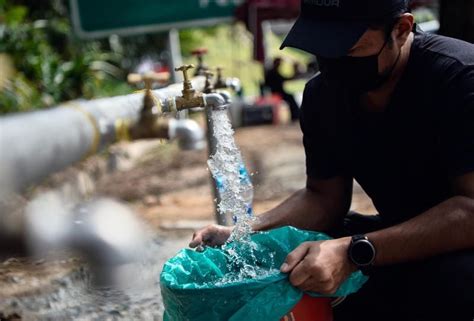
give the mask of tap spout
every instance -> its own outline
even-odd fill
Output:
[[[195,121],[187,119],[180,120],[170,119],[168,126],[168,135],[169,139],[177,139],[179,143],[180,148],[184,150],[199,150],[205,148],[204,131]]]
[[[207,107],[214,109],[220,110],[224,109],[228,109],[229,106],[231,102],[231,99],[229,94],[225,92],[218,92],[220,93],[216,93],[206,94],[204,95],[204,99]]]
[[[143,118],[137,123],[133,125],[124,121],[116,122],[116,134],[117,140],[127,140],[150,139],[154,139],[158,138],[170,140],[177,139],[181,149],[188,150],[199,150],[204,148],[204,134],[203,130],[196,121],[188,119],[177,120],[173,118],[157,117],[151,117],[149,118]]]

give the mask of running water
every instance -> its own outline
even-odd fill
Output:
[[[274,272],[263,266],[272,266],[273,257],[267,258],[268,262],[258,262],[256,254],[257,244],[251,240],[250,235],[252,231],[251,224],[254,220],[249,202],[249,193],[253,193],[249,188],[249,184],[243,184],[242,180],[248,178],[242,156],[235,143],[233,130],[226,110],[213,110],[212,115],[213,131],[217,142],[216,153],[209,158],[208,165],[210,170],[217,183],[221,200],[218,206],[219,214],[230,216],[236,224],[233,232],[228,242],[223,248],[228,258],[228,266],[230,273],[216,283],[221,285],[246,279],[264,277]]]
[[[235,144],[234,135],[226,110],[214,110],[211,115],[213,124],[213,130],[217,142],[216,153],[209,158],[208,165],[211,172],[218,185],[218,189],[221,199],[218,208],[220,215],[226,215],[231,216],[236,224],[236,228],[233,236],[233,240],[239,240],[249,235],[251,231],[250,224],[254,219],[249,208],[247,193],[248,186],[242,184],[242,176],[245,169],[241,153]]]

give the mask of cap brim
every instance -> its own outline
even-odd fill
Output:
[[[345,56],[349,51],[357,42],[368,29],[367,23],[354,21],[336,21],[312,20],[306,19],[300,16],[295,23],[280,48],[291,47],[303,50],[309,53],[329,58],[335,58]]]

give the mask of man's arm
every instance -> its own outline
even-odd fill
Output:
[[[393,227],[368,234],[369,239],[373,242],[377,250],[375,265],[384,265],[422,259],[436,255],[464,249],[474,248],[474,172],[460,177],[455,180],[453,189],[458,196],[452,198],[444,202],[422,214],[408,221]]]
[[[455,179],[453,191],[458,195],[408,221],[393,227],[368,234],[369,239],[374,243],[377,251],[375,265],[384,265],[400,263],[416,260],[420,260],[437,255],[461,250],[474,248],[474,185],[474,173],[470,173]],[[342,283],[357,268],[349,261],[347,253],[351,239],[348,237],[322,242],[306,242],[290,253],[281,268],[282,272],[290,274],[290,280],[294,286],[298,287],[305,291],[313,291],[328,294],[334,293]]]
[[[323,180],[308,178],[306,188],[295,193],[291,197],[275,208],[259,216],[257,222],[253,225],[253,229],[257,231],[266,230],[288,225],[307,230],[327,231],[333,228],[338,224],[342,224],[342,220],[349,210],[352,196],[352,180],[348,178],[340,177]]]

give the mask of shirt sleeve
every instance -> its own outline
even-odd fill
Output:
[[[474,65],[464,66],[451,77],[447,79],[446,88],[446,98],[444,101],[446,112],[442,114],[445,119],[440,122],[444,123],[441,127],[440,136],[441,150],[447,171],[450,177],[457,177],[474,171]]]
[[[339,160],[337,156],[337,144],[335,136],[331,132],[335,125],[331,119],[325,112],[327,106],[327,94],[317,76],[306,85],[304,92],[300,120],[303,136],[303,141],[306,157],[306,172],[308,177],[318,179],[327,179],[342,175],[342,171]]]

